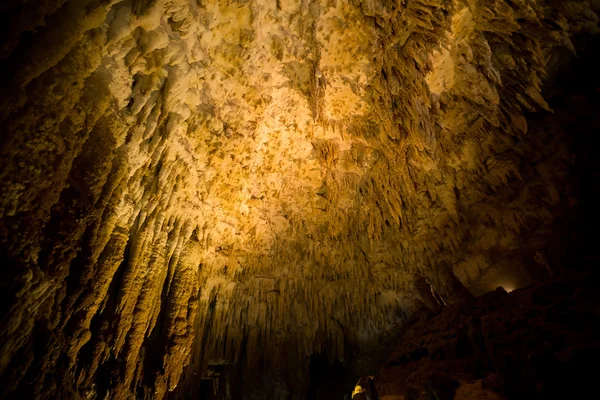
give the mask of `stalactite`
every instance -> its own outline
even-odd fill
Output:
[[[557,130],[531,132],[527,114],[549,112],[542,87],[553,72],[552,58],[560,51],[574,51],[573,35],[597,31],[598,18],[590,1],[528,2],[456,0],[360,1],[111,1],[44,1],[34,8],[11,2],[0,11],[10,17],[9,33],[0,51],[0,71],[11,83],[1,97],[0,119],[4,128],[0,158],[0,239],[6,297],[0,340],[2,395],[61,397],[68,393],[90,396],[163,398],[215,362],[238,364],[246,371],[307,364],[310,355],[326,348],[330,358],[344,358],[348,344],[359,352],[389,335],[417,311],[415,276],[431,278],[446,299],[459,282],[477,291],[481,277],[494,271],[493,253],[517,254],[523,236],[542,231],[553,222],[552,208],[569,202],[568,166],[570,155]],[[47,344],[37,345],[43,335],[51,336]],[[448,264],[441,278],[433,271]],[[447,288],[449,275],[460,278]]]

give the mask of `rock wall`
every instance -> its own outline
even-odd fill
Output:
[[[554,271],[552,248],[547,246],[557,210],[567,210],[576,202],[568,175],[573,156],[561,127],[528,131],[529,114],[550,112],[541,90],[573,48],[572,37],[598,32],[598,1],[418,0],[291,1],[235,0],[40,0],[34,4],[12,0],[0,4],[1,37],[0,242],[2,327],[0,333],[1,396],[72,398],[162,398],[185,381],[185,388],[194,386],[209,364],[237,365],[247,376],[271,370],[277,395],[303,397],[308,377],[303,370],[311,354],[326,351],[331,358],[342,359],[378,343],[413,316],[422,302],[414,280],[425,278],[448,304],[459,300],[464,285],[477,295],[495,286],[500,276],[518,286]]]
[[[587,397],[594,389],[595,383],[591,366],[600,351],[597,322],[600,317],[600,297],[598,293],[598,275],[571,276],[509,293],[501,288],[482,296],[472,303],[448,307],[438,315],[426,317],[406,327],[399,337],[399,343],[387,362],[373,378],[374,386],[380,399],[415,400],[433,398],[444,400],[458,399],[554,399]]]

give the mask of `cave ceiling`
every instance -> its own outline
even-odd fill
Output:
[[[456,294],[443,278],[449,269],[471,292],[482,293],[498,274],[526,284],[525,255],[540,268],[546,266],[544,234],[553,221],[553,210],[572,201],[566,173],[571,156],[559,130],[529,126],[530,117],[552,112],[543,94],[544,83],[556,70],[560,54],[573,53],[573,36],[598,30],[598,1],[355,0],[220,0],[47,0],[35,2],[8,1],[0,6],[3,17],[0,69],[4,88],[1,100],[0,240],[3,260],[12,266],[2,271],[4,328],[0,336],[0,370],[16,388],[27,373],[36,377],[36,391],[56,390],[56,382],[35,369],[64,370],[66,383],[93,393],[96,373],[111,362],[119,362],[121,374],[110,382],[114,398],[123,398],[140,384],[158,398],[177,387],[186,364],[262,359],[273,365],[290,362],[282,349],[301,358],[326,348],[331,357],[345,357],[348,346],[362,348],[392,332],[419,308],[414,276],[424,276],[449,303]],[[32,336],[53,331],[43,352],[32,348]]]

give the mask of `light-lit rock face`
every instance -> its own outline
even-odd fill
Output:
[[[555,208],[567,208],[572,201],[566,176],[571,155],[559,128],[529,131],[525,113],[550,111],[541,93],[545,78],[555,72],[560,56],[572,51],[572,36],[597,30],[597,1],[415,0],[391,1],[237,0],[43,0],[34,5],[17,0],[0,5],[4,24],[0,66],[3,83],[1,106],[0,239],[2,250],[2,330],[0,334],[0,365],[4,394],[129,398],[134,395],[161,398],[180,384],[185,365],[191,381],[210,363],[232,364],[250,372],[295,370],[282,379],[294,396],[302,397],[307,378],[301,369],[310,354],[324,351],[338,359],[370,347],[395,331],[422,303],[413,281],[417,275],[427,278],[448,303],[457,299],[455,276],[476,294],[497,283],[497,275],[522,285],[553,262],[544,251]]]

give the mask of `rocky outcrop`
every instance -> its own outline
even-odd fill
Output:
[[[0,261],[1,265],[0,396],[26,398],[159,398],[197,393],[200,375],[233,365],[247,386],[267,375],[275,394],[303,398],[309,378],[305,370],[311,354],[325,352],[333,359],[347,359],[378,344],[415,315],[424,301],[415,278],[428,280],[444,305],[493,289],[501,277],[518,286],[554,272],[561,259],[555,255],[557,209],[566,214],[576,201],[570,169],[573,153],[563,126],[529,126],[533,114],[548,116],[551,108],[541,92],[575,48],[573,38],[598,32],[597,1],[417,0],[296,1],[230,0],[42,0],[34,6],[25,1],[11,0],[1,4],[0,74],[3,88],[0,100]]]
[[[443,312],[430,318],[424,318],[404,328],[399,338],[399,343],[386,364],[374,378],[376,389],[381,399],[529,399],[556,399],[585,397],[594,391],[595,383],[591,368],[600,350],[597,322],[600,317],[600,298],[598,294],[598,275],[571,276],[509,293],[501,288],[480,297],[476,301],[447,307]]]

